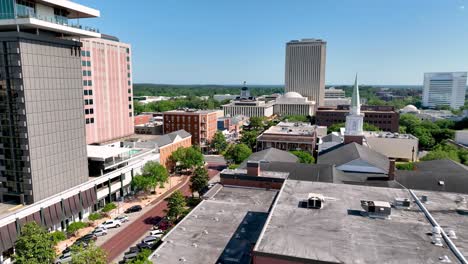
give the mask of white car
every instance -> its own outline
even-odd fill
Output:
[[[92,233],[98,237],[101,236],[107,235],[107,230],[103,228],[96,228]]]
[[[106,221],[97,227],[102,227],[106,229],[113,228],[117,228],[121,226],[123,224],[118,220],[108,220]]]
[[[67,252],[56,259],[55,263],[58,264],[68,263],[71,262],[72,259],[71,252]]]
[[[129,220],[128,216],[126,215],[120,215],[122,216],[117,216],[114,220],[120,221],[122,223],[128,222]]]
[[[152,236],[148,236],[144,238],[141,242],[146,244],[149,245],[153,245],[158,241],[160,240],[160,237]]]
[[[159,230],[153,230],[149,232],[149,236],[153,236],[159,238],[161,238],[164,234],[164,232],[163,231],[158,229]]]

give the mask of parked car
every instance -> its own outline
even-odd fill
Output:
[[[77,238],[77,242],[80,241],[84,241],[89,242],[91,240],[97,240],[97,236],[91,233],[86,235],[82,237],[81,236],[78,240]]]
[[[139,253],[140,252],[135,252],[135,251],[133,252],[126,252],[124,255],[124,261],[126,261],[136,258]]]
[[[130,247],[128,251],[129,252],[140,252],[141,251],[140,248],[139,248],[136,246],[132,247]]]
[[[55,262],[56,264],[69,263],[70,263],[72,259],[71,252],[66,252],[68,253],[63,254],[56,259]]]
[[[113,219],[120,221],[122,223],[128,222],[129,220],[129,219],[127,215],[120,215],[122,216],[118,216],[115,218]]]
[[[125,211],[126,214],[131,213],[138,212],[142,210],[142,207],[140,205],[137,205],[133,206],[129,208]]]
[[[150,250],[152,249],[152,245],[151,245],[144,243],[138,243],[136,246],[141,250],[146,249],[150,249]]]
[[[152,236],[148,236],[144,238],[141,242],[152,246],[153,245],[158,241],[160,240],[160,237]]]
[[[122,223],[118,220],[108,220],[104,222],[98,227],[103,227],[107,229],[112,228],[116,228],[120,227]]]
[[[70,247],[66,247],[62,252],[62,255],[67,253],[71,251],[71,248]]]
[[[150,230],[149,236],[153,236],[158,238],[162,238],[162,237],[164,234],[165,233],[161,230],[152,230],[151,232]]]
[[[106,229],[102,228],[98,228],[100,227],[97,228],[91,233],[98,237],[101,236],[107,235],[108,234]]]

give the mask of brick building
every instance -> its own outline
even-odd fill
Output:
[[[393,106],[369,106],[363,105],[360,112],[364,114],[364,122],[374,125],[378,127],[384,131],[395,132],[399,132],[399,113],[395,110]],[[330,126],[334,124],[340,123],[344,123],[348,114],[350,110],[350,105],[339,105],[336,107],[319,107],[316,113],[316,124],[320,126]]]
[[[163,113],[163,120],[164,134],[170,133],[179,130],[183,129],[188,132],[192,135],[192,143],[195,145],[199,145],[203,146],[207,144],[213,137],[217,130],[217,110],[203,110],[185,109],[183,110],[176,110],[168,111]]]
[[[158,146],[160,157],[160,164],[167,168],[171,168],[171,164],[169,159],[172,154],[176,150],[181,147],[186,148],[192,146],[192,136],[184,130],[180,130],[162,136],[155,141]]]

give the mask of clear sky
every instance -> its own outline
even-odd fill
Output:
[[[101,10],[101,18],[82,20],[82,24],[98,26],[102,32],[118,36],[123,41],[132,44],[134,82],[143,82],[177,84],[240,84],[244,80],[251,84],[284,84],[284,73],[285,43],[290,40],[304,38],[320,38],[327,41],[326,84],[352,84],[355,72],[359,72],[360,82],[367,84],[422,84],[424,71],[468,71],[468,0],[133,0],[73,0]]]

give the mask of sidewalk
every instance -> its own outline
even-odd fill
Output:
[[[94,221],[86,221],[92,224],[90,226],[79,230],[77,237],[72,237],[66,240],[59,242],[56,247],[56,253],[60,254],[67,246],[71,246],[77,239],[91,232],[100,224],[107,220],[115,218],[116,216],[124,214],[124,211],[128,208],[135,205],[141,205],[144,209],[137,213],[128,214],[129,222],[125,223],[119,228],[109,229],[107,236],[98,237],[96,244],[98,246],[102,245],[108,240],[112,238],[115,234],[119,233],[122,229],[131,224],[140,216],[152,208],[150,206],[154,204],[155,201],[161,201],[157,199],[164,195],[169,191],[173,190],[175,186],[176,186],[185,181],[184,176],[179,175],[170,177],[170,183],[165,184],[164,188],[157,188],[155,194],[147,195],[142,194],[135,197],[132,201],[117,203],[118,208],[106,213],[110,216]]]

